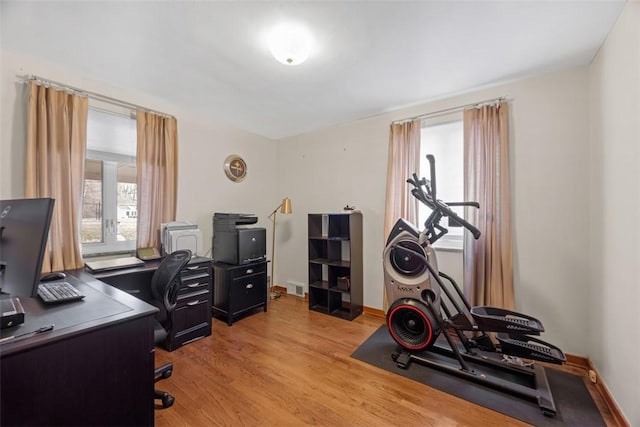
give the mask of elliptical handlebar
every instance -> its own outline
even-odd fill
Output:
[[[435,157],[429,153],[426,157],[430,165],[430,181],[424,178],[420,179],[414,172],[412,178],[406,181],[414,187],[411,191],[413,196],[427,206],[433,211],[425,223],[425,227],[430,231],[434,228],[443,229],[438,223],[443,216],[448,217],[471,232],[476,240],[481,236],[481,232],[474,226],[454,212],[449,206],[466,206],[479,208],[478,202],[460,202],[446,203],[436,198]]]
[[[453,211],[449,209],[447,205],[440,201],[436,200],[436,204],[438,204],[444,215],[449,217],[455,222],[461,225],[471,232],[475,239],[477,239],[481,236],[481,232],[474,226],[462,218]],[[479,208],[479,204],[476,202],[472,202],[468,204],[465,202],[459,202],[456,206],[469,206]]]
[[[436,191],[437,186],[436,185],[435,158],[435,156],[431,154],[427,154],[426,157],[430,165],[430,184],[431,196],[434,201],[436,201],[437,200]]]

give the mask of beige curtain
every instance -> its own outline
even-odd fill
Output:
[[[405,181],[415,173],[419,173],[420,157],[420,138],[421,124],[418,120],[397,124],[391,124],[389,142],[386,198],[384,224],[384,243],[397,220],[403,218],[409,222],[418,225],[418,201],[412,196],[410,186]],[[383,286],[383,307],[385,311],[388,307],[386,292],[387,287]]]
[[[81,248],[80,223],[82,208],[88,103],[88,99],[53,88],[41,86],[31,81],[29,87],[27,122],[27,139],[25,173],[25,196],[29,198],[50,197],[55,199],[55,204],[48,242],[43,263],[43,272],[75,269],[83,267]]]
[[[138,212],[137,223],[137,247],[160,247],[159,230],[162,223],[176,220],[177,190],[177,171],[178,167],[177,148],[177,122],[175,118],[163,116],[139,110],[137,114],[137,208]]]
[[[465,110],[464,115],[464,130],[465,200],[480,202],[480,209],[467,208],[466,214],[482,233],[481,239],[475,240],[469,233],[465,233],[464,256],[464,292],[472,305],[486,305],[510,309],[514,309],[513,263],[513,256],[509,178],[508,103],[501,103]]]

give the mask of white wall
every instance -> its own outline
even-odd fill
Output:
[[[592,217],[591,232],[593,239],[590,255],[591,265],[590,343],[588,356],[592,359],[631,425],[640,426],[640,367],[638,363],[640,351],[640,257],[640,27],[640,2],[629,2],[594,60],[590,70],[592,149],[591,165],[593,172],[591,183],[592,193],[591,213]]]
[[[182,110],[161,100],[90,80],[79,73],[3,51],[0,66],[0,198],[19,197],[23,194],[24,134],[24,88],[15,75],[36,74],[172,114],[178,117],[180,156],[178,219],[195,219],[204,231],[207,244],[211,236],[211,214],[217,211],[258,213],[261,224],[271,231],[267,216],[285,195],[293,199],[293,215],[278,215],[277,284],[291,281],[307,283],[307,213],[340,211],[345,204],[354,205],[364,214],[365,277],[365,306],[381,308],[383,284],[381,257],[389,122],[394,120],[503,95],[511,99],[511,137],[512,191],[514,207],[516,308],[541,319],[548,329],[542,338],[559,345],[564,351],[592,358],[632,425],[640,425],[639,393],[640,375],[637,364],[640,291],[640,225],[639,122],[639,2],[629,2],[593,65],[514,82],[405,109],[316,132],[274,142]],[[228,182],[221,168],[225,157],[232,152],[245,156],[249,166],[248,178],[241,185]],[[441,253],[440,266],[445,272],[460,265],[459,253]]]
[[[271,232],[267,217],[278,197],[276,189],[276,157],[275,142],[267,139],[226,125],[208,117],[202,117],[187,111],[178,109],[165,101],[141,94],[124,91],[106,84],[92,80],[75,71],[60,68],[33,58],[2,51],[0,74],[1,103],[0,118],[0,198],[20,197],[24,195],[23,173],[26,120],[26,86],[19,81],[18,75],[32,74],[163,112],[174,115],[178,121],[179,157],[178,194],[178,219],[196,221],[203,231],[205,252],[210,250],[212,231],[212,213],[217,212],[237,212],[252,213],[259,216],[258,226],[266,227]],[[224,159],[231,153],[242,155],[248,163],[248,177],[241,183],[233,183],[226,178],[223,169]]]
[[[278,279],[307,283],[306,213],[336,211],[348,203],[362,210],[364,218],[364,305],[382,309],[383,277],[382,264],[385,188],[389,124],[393,120],[499,96],[507,96],[511,101],[511,139],[512,191],[514,207],[516,308],[537,317],[548,327],[544,338],[575,354],[587,354],[588,314],[584,308],[588,306],[589,260],[587,254],[589,243],[589,171],[588,88],[587,69],[583,67],[512,83],[355,122],[281,141],[278,146],[278,158],[281,165],[287,165],[278,177],[278,189],[293,199],[295,212],[287,221],[292,233],[287,241],[279,241]],[[460,265],[460,254],[441,253],[441,269],[446,272],[447,266]]]

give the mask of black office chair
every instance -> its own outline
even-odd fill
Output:
[[[151,281],[151,288],[154,300],[153,303],[159,310],[156,316],[156,323],[154,326],[154,341],[156,345],[162,344],[171,330],[171,314],[177,304],[178,291],[181,285],[180,271],[187,265],[191,258],[192,254],[190,250],[178,250],[166,256],[154,274]],[[173,363],[168,363],[155,369],[154,378],[154,383],[163,379],[168,378],[172,375]],[[174,397],[168,393],[154,389],[155,399],[161,399],[162,403],[162,408],[169,408],[174,402]]]

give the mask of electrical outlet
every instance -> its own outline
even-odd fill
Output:
[[[597,381],[597,376],[595,371],[590,369],[588,373],[590,381],[595,384]]]

